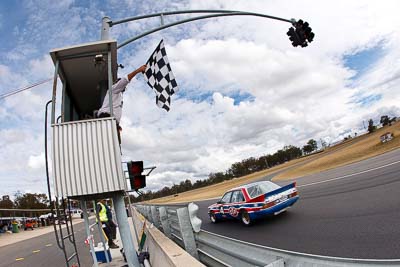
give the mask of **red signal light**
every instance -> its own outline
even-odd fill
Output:
[[[143,161],[131,161],[127,163],[129,178],[131,186],[132,189],[137,191],[137,190],[145,187],[146,185],[146,176],[142,175],[143,169],[144,171],[143,165]]]
[[[130,180],[131,184],[131,188],[135,190],[137,190],[146,187],[146,176],[142,175],[138,176],[135,176],[134,179],[132,179]]]
[[[128,162],[128,170],[130,178],[132,176],[134,176],[141,175],[143,171],[143,161],[130,161],[132,162]]]

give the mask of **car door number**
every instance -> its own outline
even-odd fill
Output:
[[[230,207],[229,210],[229,214],[234,217],[237,217],[239,213],[238,211],[239,210],[234,207]]]

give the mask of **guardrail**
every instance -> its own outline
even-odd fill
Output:
[[[258,245],[230,238],[206,231],[201,230],[201,220],[196,216],[198,209],[197,205],[191,203],[188,205],[171,205],[167,206],[157,205],[135,205],[136,209],[159,229],[168,237],[174,241],[191,255],[203,263],[208,266],[241,266],[245,267],[250,266],[279,267],[311,267],[322,266],[331,267],[335,266],[342,267],[357,267],[366,266],[370,267],[391,266],[400,266],[400,259],[390,259],[386,260],[370,259],[357,259],[321,256],[317,255],[307,254],[284,250]]]
[[[204,267],[204,265],[190,255],[178,245],[161,232],[160,230],[155,227],[150,226],[148,219],[146,225],[146,236],[144,245],[143,249],[149,253],[150,255],[149,263],[153,266],[171,267],[175,266],[175,267],[179,266],[184,267],[188,266],[193,267]],[[142,231],[145,222],[143,216],[139,214],[138,210],[131,209],[132,222],[135,226],[133,230],[135,231],[136,240],[135,246],[139,247],[140,242],[140,238],[138,232]]]

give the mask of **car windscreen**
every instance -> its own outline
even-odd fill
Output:
[[[222,198],[220,202],[223,203],[229,203],[231,198],[232,192],[227,192]]]
[[[265,194],[272,191],[280,188],[281,187],[271,182],[265,181],[267,182],[258,183],[248,187],[247,190],[250,197],[253,198],[263,194]]]

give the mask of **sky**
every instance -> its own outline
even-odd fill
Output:
[[[164,40],[170,63],[179,87],[179,92],[173,96],[169,113],[157,107],[154,93],[148,86],[141,75],[136,76],[129,85],[124,97],[122,144],[123,160],[143,160],[146,166],[158,166],[147,179],[147,190],[156,190],[187,179],[194,181],[207,178],[208,174],[226,170],[234,163],[250,157],[257,157],[271,153],[288,145],[302,146],[310,139],[332,143],[365,130],[363,125],[371,118],[378,124],[381,115],[400,116],[400,88],[400,19],[398,13],[400,1],[355,1],[227,0],[140,1],[136,0],[80,1],[69,0],[51,1],[17,1],[5,0],[0,3],[0,95],[52,77],[55,68],[48,53],[52,49],[100,40],[101,17],[108,16],[113,20],[166,11],[200,9],[236,10],[261,13],[288,19],[303,19],[309,23],[315,34],[314,40],[307,48],[293,47],[286,34],[290,23],[256,17],[239,16],[202,20],[170,28],[140,39],[118,50],[118,61],[126,67],[118,72],[122,76],[144,64],[161,39]],[[0,100],[0,195],[13,195],[17,192],[47,193],[44,153],[44,110],[46,102],[51,99],[52,83],[46,83],[26,91]],[[160,25],[159,17],[117,25],[110,29],[110,37],[121,42]],[[194,15],[165,16],[166,24]]]

